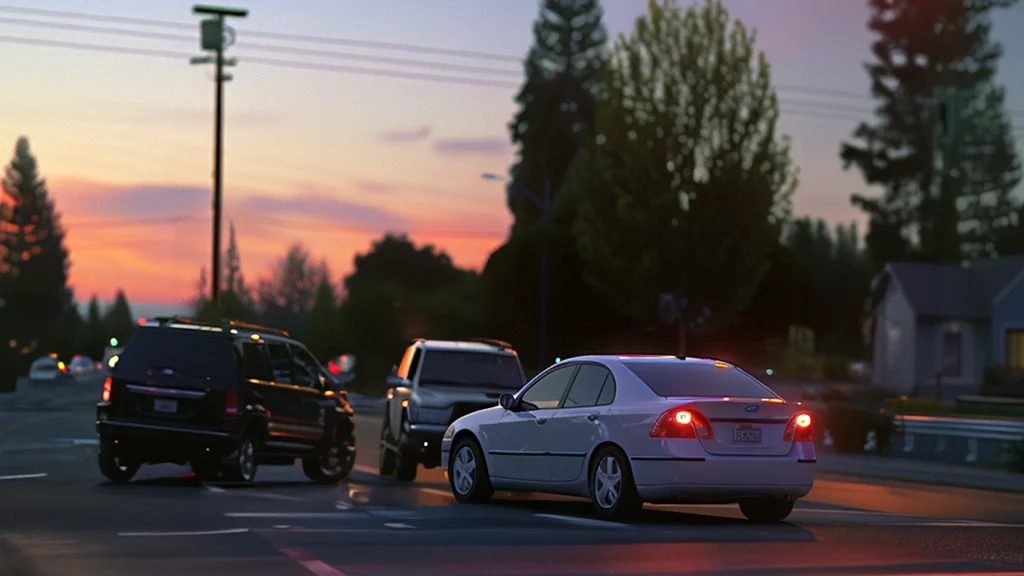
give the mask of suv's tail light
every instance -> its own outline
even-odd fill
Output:
[[[227,391],[225,395],[225,414],[238,414],[239,410],[239,400],[237,391]]]
[[[699,438],[705,440],[713,438],[713,431],[707,418],[697,410],[684,406],[671,409],[663,413],[658,419],[650,432],[650,437],[661,438]]]
[[[784,432],[783,441],[810,442],[814,441],[813,421],[810,414],[802,412],[795,415],[791,418]]]
[[[103,402],[109,402],[111,398],[112,388],[112,377],[107,377],[104,382],[103,386],[102,395],[101,397]]]

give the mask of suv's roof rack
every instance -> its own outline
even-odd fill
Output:
[[[510,343],[495,339],[489,338],[472,338],[468,341],[487,345],[508,350],[514,350]]]
[[[223,323],[223,327],[229,328],[240,329],[269,334],[287,338],[290,338],[290,334],[285,330],[244,322],[231,320],[227,320]]]

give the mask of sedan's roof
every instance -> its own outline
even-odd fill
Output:
[[[602,354],[604,355],[589,355],[563,359],[560,363],[578,361],[594,361],[603,362],[610,361],[614,362],[647,363],[680,363],[703,364],[728,364],[720,360],[694,357],[680,357],[669,355],[628,354],[616,355]]]

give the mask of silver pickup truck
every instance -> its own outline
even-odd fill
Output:
[[[516,393],[525,383],[525,376],[516,351],[506,343],[493,340],[461,341],[418,340],[408,347],[400,364],[395,366],[389,380],[379,451],[379,473],[383,476],[395,475],[401,481],[413,481],[420,463],[430,469],[440,465],[440,441],[448,426],[461,416],[496,405],[501,393]]]

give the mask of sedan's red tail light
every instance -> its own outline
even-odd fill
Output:
[[[698,438],[706,440],[713,438],[713,431],[707,418],[697,410],[684,406],[671,409],[663,413],[658,419],[650,432],[650,436],[657,438]]]
[[[811,415],[807,413],[798,413],[791,418],[784,432],[783,441],[813,442],[814,438],[813,421]]]
[[[225,395],[225,414],[238,414],[239,410],[239,400],[237,391],[228,391]]]
[[[108,377],[104,381],[102,393],[102,398],[101,396],[103,402],[109,402],[111,398],[112,388],[112,378]]]

